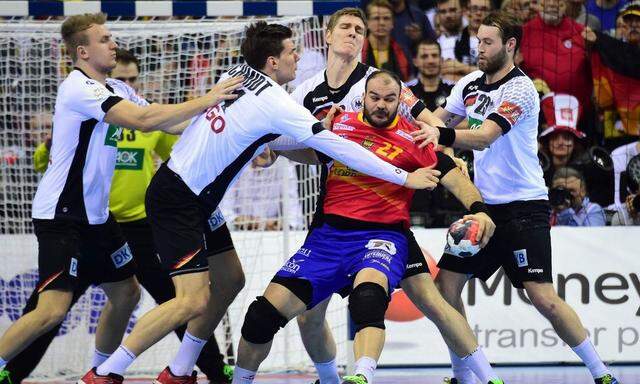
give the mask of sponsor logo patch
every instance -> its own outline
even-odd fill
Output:
[[[71,276],[78,277],[78,260],[75,258],[71,258],[69,273]]]
[[[120,268],[130,262],[134,258],[128,244],[127,242],[123,246],[112,254],[111,257],[113,263],[116,268]]]
[[[355,129],[354,127],[344,124],[339,123],[335,123],[333,126],[332,130],[335,131],[343,130],[344,131],[354,131]]]
[[[522,250],[517,250],[513,251],[518,267],[524,267],[528,266],[527,252],[526,249],[520,249]]]
[[[209,218],[208,222],[210,229],[212,232],[219,228],[225,223],[225,219],[220,209],[216,207],[216,209]]]
[[[304,261],[304,259],[302,259],[296,260],[295,258],[291,258],[291,259],[287,261],[283,267],[282,266],[281,270],[292,274],[296,274],[299,271],[300,267],[299,263]]]
[[[412,136],[407,132],[399,129],[394,132],[399,136],[412,142],[413,142],[413,140]]]
[[[366,246],[367,249],[374,250],[381,250],[386,252],[394,256],[397,252],[395,244],[391,241],[379,239],[370,239]]]
[[[543,269],[539,268],[529,268],[527,272],[530,273],[534,273],[541,274],[545,271]]]
[[[144,149],[140,148],[118,148],[116,160],[116,165],[115,169],[128,170],[140,170],[143,168],[144,154]]]
[[[104,143],[106,146],[117,147],[117,142],[121,139],[123,132],[123,128],[116,125],[114,125],[110,124],[107,130]]]

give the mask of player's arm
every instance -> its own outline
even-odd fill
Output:
[[[142,107],[130,101],[122,99],[110,108],[103,119],[108,123],[140,130],[144,132],[148,131],[159,130],[171,132],[171,128],[189,119],[202,112],[207,108],[224,100],[231,100],[239,97],[232,92],[241,87],[243,79],[242,77],[237,77],[223,80],[217,84],[205,95],[180,104],[153,104]]]
[[[442,172],[441,180],[441,184],[459,200],[471,214],[463,216],[465,220],[476,220],[479,224],[479,228],[477,240],[481,242],[483,248],[488,242],[495,230],[495,224],[489,216],[488,211],[478,190],[468,177],[467,177],[456,167],[454,162],[446,155],[438,152],[438,164],[437,168]]]
[[[277,155],[280,155],[290,160],[298,163],[314,165],[323,163],[319,159],[315,150],[309,148],[305,148],[307,149],[302,149],[286,151],[275,151]]]

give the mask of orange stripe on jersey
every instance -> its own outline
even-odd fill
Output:
[[[61,270],[55,274],[51,276],[47,279],[38,287],[37,292],[39,293],[43,291],[46,287],[47,286],[57,278],[64,272],[64,268],[63,270]]]
[[[183,257],[173,266],[172,265],[172,269],[178,269],[185,265],[186,264],[202,250],[202,248],[201,247],[191,253],[188,254]]]

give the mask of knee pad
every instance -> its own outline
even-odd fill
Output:
[[[349,309],[350,315],[356,327],[356,333],[362,329],[368,327],[373,327],[385,329],[384,318],[389,302],[389,297],[383,287],[375,283],[369,282],[365,282],[357,286],[352,292],[349,297]]]
[[[260,295],[248,308],[242,328],[241,333],[244,339],[249,342],[255,344],[265,344],[273,340],[276,333],[287,324],[288,320],[280,314],[274,306],[264,297]]]

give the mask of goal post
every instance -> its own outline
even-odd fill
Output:
[[[37,243],[31,223],[31,202],[41,176],[34,169],[33,158],[35,149],[49,134],[57,87],[72,68],[60,38],[60,20],[13,19],[0,21],[0,113],[3,117],[0,127],[0,259],[4,265],[0,270],[0,333],[19,317],[37,281]],[[228,316],[216,332],[220,349],[223,354],[236,349],[246,308],[264,289],[277,270],[302,242],[315,205],[318,191],[318,172],[312,167],[294,164],[282,159],[269,169],[257,170],[249,168],[230,192],[235,197],[231,203],[225,203],[232,236],[246,275],[246,286],[228,310]],[[119,46],[133,52],[140,61],[140,94],[153,102],[176,103],[204,93],[229,66],[241,62],[240,45],[245,29],[255,18],[224,18],[189,20],[169,18],[145,20],[141,19],[108,21],[107,25]],[[91,362],[97,319],[107,298],[99,287],[91,287],[68,314],[58,335],[32,377],[41,379],[79,376],[87,370]],[[326,55],[322,21],[316,16],[260,18],[289,26],[294,32],[294,40],[301,50],[301,63],[308,66],[307,76],[315,72],[313,66]],[[275,339],[271,355],[260,368],[268,371],[306,370],[313,366],[300,340],[296,322],[292,321]],[[163,369],[177,350],[178,339],[172,333],[139,357],[130,370],[131,374],[144,376],[155,375]],[[345,362],[347,358],[346,302],[334,299],[327,316],[338,345],[338,362]],[[146,291],[129,324],[129,332],[136,320],[155,305]],[[243,209],[250,205],[265,217],[254,215],[248,219]],[[268,192],[270,199],[247,199]],[[258,206],[258,200],[270,206]]]

